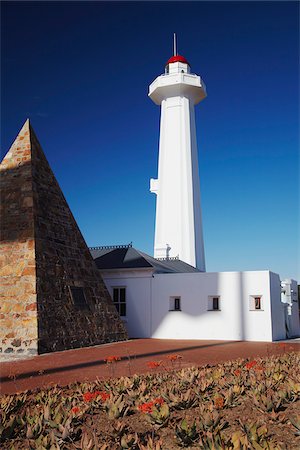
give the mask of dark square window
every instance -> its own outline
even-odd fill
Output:
[[[181,309],[180,306],[180,298],[174,298],[174,309],[175,311],[179,311]]]
[[[261,308],[261,297],[256,297],[254,298],[255,304],[255,308],[256,310],[260,310]]]
[[[169,311],[181,311],[181,297],[170,297],[169,300]]]
[[[208,296],[208,311],[220,311],[220,296],[215,296],[212,295]]]
[[[219,308],[219,298],[217,297],[213,297],[213,303],[212,307],[213,305],[213,310],[218,310]]]
[[[88,303],[87,303],[83,287],[80,287],[70,286],[70,290],[73,301],[76,309],[81,310],[88,310],[89,308]]]

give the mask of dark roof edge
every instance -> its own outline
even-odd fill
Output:
[[[116,268],[105,268],[107,269],[98,268],[99,271],[103,272],[107,272],[126,271],[145,271],[145,270],[154,272],[155,270],[156,269],[152,266],[147,266],[143,267],[134,267]]]
[[[111,249],[117,249],[128,248],[132,248],[132,242],[128,243],[130,244],[111,245],[103,246],[95,246],[89,247],[89,250],[94,250]]]

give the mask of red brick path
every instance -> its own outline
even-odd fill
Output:
[[[177,340],[139,339],[86,348],[46,354],[20,361],[5,362],[1,363],[1,393],[5,394],[19,392],[53,384],[65,385],[77,381],[88,381],[116,376],[129,376],[135,373],[143,373],[150,370],[147,366],[148,361],[164,361],[168,364],[167,355],[175,353],[182,355],[181,366],[185,367],[195,365],[213,364],[239,358],[253,358],[261,356],[276,355],[286,351],[300,351],[299,343],[290,343],[284,344],[256,342],[221,341]],[[112,355],[120,356],[122,360],[109,366],[104,362],[105,358]]]

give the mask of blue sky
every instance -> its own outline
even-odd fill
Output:
[[[149,179],[157,176],[159,125],[159,108],[147,98],[148,85],[164,70],[164,64],[172,54],[172,34],[178,32],[178,51],[188,59],[194,72],[201,75],[207,87],[208,97],[196,109],[204,235],[207,270],[212,271],[269,269],[283,276],[291,276],[300,280],[299,265],[299,56],[299,4],[294,2],[17,2],[2,2],[2,56],[1,147],[2,155],[7,151],[26,118],[29,117],[49,161],[89,246],[129,243],[148,253],[153,254],[155,206],[155,196],[149,192]]]

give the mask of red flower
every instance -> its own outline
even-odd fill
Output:
[[[112,363],[118,361],[122,360],[121,359],[119,356],[111,355],[113,356],[109,356],[103,360],[107,363]]]
[[[106,392],[100,392],[99,394],[101,397],[102,401],[106,401],[109,397],[110,399],[110,394]]]
[[[215,401],[215,404],[216,408],[221,409],[219,408],[223,408],[224,404],[224,399],[221,397],[216,397],[214,403]]]
[[[93,393],[89,392],[87,392],[83,394],[83,400],[86,402],[91,402],[94,398],[95,397]]]
[[[167,355],[167,358],[171,361],[175,361],[182,358],[182,356],[177,354],[170,354],[172,355]]]
[[[161,407],[162,403],[163,405],[165,401],[164,400],[162,397],[160,397],[156,399],[152,402],[156,405],[160,405]]]
[[[251,361],[247,363],[246,364],[245,366],[248,370],[254,367],[257,363],[254,359],[253,361]]]
[[[110,396],[110,394],[106,392],[100,391],[95,391],[93,392],[87,392],[83,394],[83,398],[85,402],[89,402],[93,400],[97,397],[100,396],[102,401],[106,401]]]
[[[158,367],[162,364],[162,361],[151,361],[147,362],[147,366],[151,369],[154,369]]]
[[[152,413],[154,404],[154,402],[147,402],[149,403],[144,403],[138,406],[138,408],[141,412],[146,413]]]
[[[239,369],[235,369],[237,370],[234,370],[233,374],[234,372],[234,375],[239,376],[241,374],[241,370]]]
[[[80,410],[80,408],[76,406],[74,406],[71,410],[71,411],[73,414],[77,414]]]

